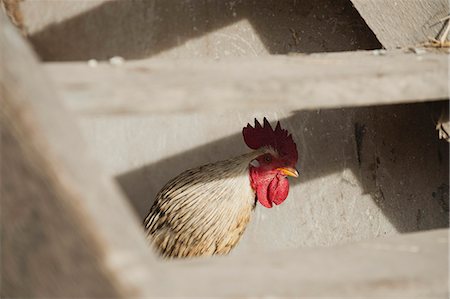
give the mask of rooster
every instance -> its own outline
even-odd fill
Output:
[[[280,123],[273,129],[265,117],[262,126],[255,118],[255,126],[248,125],[242,129],[242,133],[246,145],[254,151],[237,157],[187,170],[168,182],[156,196],[156,200],[144,222],[149,240],[161,255],[166,258],[207,256],[228,254],[233,247],[237,244],[250,220],[252,212],[258,202],[266,208],[281,204],[288,197],[289,183],[287,176],[298,177],[298,173],[295,168],[298,158],[296,145],[287,130],[281,128]]]

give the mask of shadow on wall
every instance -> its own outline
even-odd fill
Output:
[[[292,132],[298,147],[300,157],[298,165],[302,176],[290,183],[301,184],[349,168],[358,179],[364,193],[370,194],[375,202],[398,231],[405,232],[445,227],[449,225],[448,212],[449,144],[438,139],[428,104],[411,104],[374,107],[370,108],[354,108],[296,112],[290,117],[281,120],[282,125]],[[150,207],[150,202],[167,181],[188,168],[212,162],[205,157],[214,157],[219,160],[242,154],[243,140],[240,132],[229,137],[218,140],[157,162],[119,175],[116,179],[140,218],[144,218]],[[229,148],[228,156],[216,156],[217,148]]]
[[[316,1],[302,0],[279,1],[275,0],[253,1],[248,0],[236,1],[209,0],[205,1],[151,0],[132,0],[127,1],[108,1],[86,12],[62,22],[49,25],[39,32],[32,34],[30,38],[35,49],[42,59],[56,61],[67,60],[107,59],[118,54],[127,59],[136,59],[148,57],[182,45],[191,39],[199,37],[242,20],[248,20],[269,54],[285,54],[291,52],[309,53],[381,48],[381,45],[349,0],[320,0]],[[242,43],[239,48],[246,48],[251,42],[242,37],[241,29],[226,37],[222,43]],[[204,56],[224,55],[214,50],[215,46],[207,41],[203,46]],[[251,55],[231,46],[227,50],[235,56]],[[185,57],[194,56],[191,49],[183,49]]]

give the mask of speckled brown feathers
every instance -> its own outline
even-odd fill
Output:
[[[145,225],[149,239],[156,249],[165,257],[182,257],[209,256],[217,254],[228,254],[240,239],[251,217],[251,213],[255,206],[255,194],[250,185],[248,172],[249,163],[264,152],[271,150],[266,148],[236,158],[202,166],[184,172],[170,181],[158,194],[155,202],[145,220]]]

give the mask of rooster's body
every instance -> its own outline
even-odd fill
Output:
[[[149,238],[157,250],[165,257],[182,257],[209,256],[217,254],[227,254],[239,241],[251,217],[252,212],[258,199],[264,206],[271,207],[272,203],[279,204],[287,197],[288,185],[285,174],[272,173],[267,177],[266,172],[256,173],[266,166],[259,163],[264,163],[263,157],[278,157],[279,153],[269,143],[262,146],[251,146],[251,137],[247,144],[257,150],[241,156],[185,171],[167,183],[159,193],[145,220],[145,224]],[[258,189],[259,184],[266,186]],[[270,124],[265,120],[265,126]],[[276,186],[271,182],[276,180]],[[258,127],[258,122],[254,130]],[[261,199],[265,197],[270,199]]]

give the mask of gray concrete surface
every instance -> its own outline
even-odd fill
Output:
[[[378,104],[405,103],[449,98],[448,54],[427,52],[420,55],[398,51],[389,52],[382,55],[372,51],[351,52],[267,57],[223,59],[218,60],[206,59],[185,60],[153,59],[127,62],[119,67],[105,63],[91,69],[86,62],[70,63],[52,63],[46,64],[47,71],[54,81],[57,89],[72,110],[86,114],[156,113],[236,110],[270,110],[282,106],[287,110],[309,109]]]
[[[79,1],[26,0],[20,3],[25,27],[37,53],[45,60],[59,61],[69,60],[107,59],[118,54],[128,59],[136,59],[155,56],[172,58],[191,57],[265,56],[269,54],[285,54],[291,52],[301,52],[308,53],[380,48],[381,46],[349,0],[323,0],[311,2],[307,0],[287,1],[266,0],[262,1],[223,1],[219,0],[205,1],[109,1],[103,0]]]
[[[327,246],[388,235],[448,226],[448,143],[439,139],[431,115],[430,104],[413,104],[360,108],[333,109],[292,112],[283,111],[247,112],[232,110],[225,110],[219,113],[168,114],[80,115],[80,125],[83,133],[94,154],[111,176],[115,177],[140,219],[145,216],[156,194],[169,179],[186,169],[244,153],[248,150],[242,140],[240,130],[255,117],[261,118],[266,115],[272,122],[278,120],[293,133],[300,155],[298,166],[301,178],[291,181],[293,187],[287,202],[275,208],[268,209],[258,206],[254,218],[237,251],[272,250],[301,247]]]

